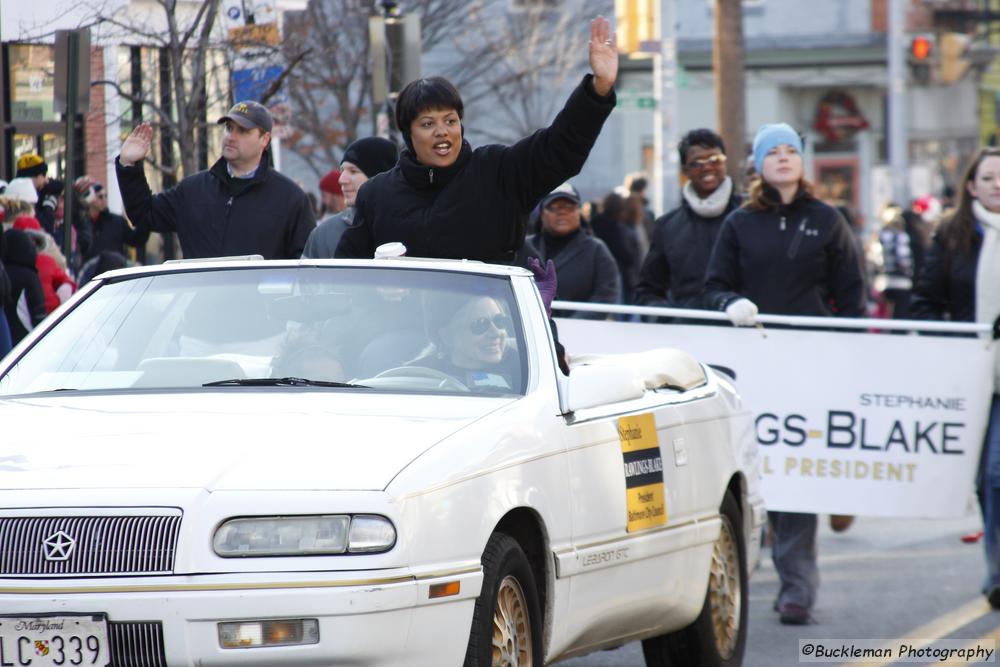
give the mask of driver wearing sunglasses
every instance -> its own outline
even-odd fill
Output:
[[[413,361],[412,365],[433,367],[454,377],[471,389],[504,390],[513,387],[510,368],[516,366],[515,353],[509,339],[512,334],[512,323],[495,298],[487,296],[474,296],[464,303],[437,332],[437,339],[432,350]]]

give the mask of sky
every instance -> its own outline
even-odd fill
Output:
[[[0,0],[0,30],[4,42],[50,33],[57,29],[71,29],[79,26],[86,12],[81,2],[70,0]]]

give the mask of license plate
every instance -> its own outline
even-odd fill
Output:
[[[33,667],[94,667],[105,667],[111,663],[106,620],[103,615],[69,615],[0,617],[0,665],[29,665]]]

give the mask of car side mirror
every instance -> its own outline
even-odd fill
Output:
[[[566,383],[567,399],[566,403],[569,412],[606,404],[641,398],[645,391],[644,382],[633,370],[625,367],[610,365],[585,365],[574,367]]]

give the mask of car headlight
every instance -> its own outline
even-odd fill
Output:
[[[367,553],[386,551],[394,546],[396,535],[394,527],[387,518],[375,515],[312,515],[314,516],[258,517],[232,519],[225,522],[216,530],[213,540],[213,548],[218,555],[224,557],[252,557],[330,555],[350,552]]]

